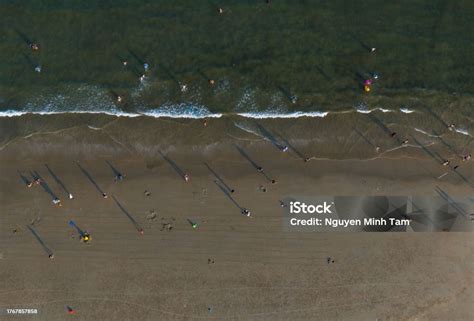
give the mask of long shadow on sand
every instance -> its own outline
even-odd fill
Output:
[[[424,106],[420,106],[425,110],[432,116],[437,120],[445,127],[447,128],[448,126],[448,124],[439,116],[428,107],[423,105]]]
[[[454,199],[452,199],[450,195],[438,186],[435,186],[435,190],[438,194],[439,195],[448,202],[448,203],[456,212],[460,214],[464,217],[469,220],[471,219],[469,213],[468,213],[461,207],[460,207]]]
[[[377,117],[371,113],[367,114],[367,115],[370,120],[371,120],[388,135],[396,140],[398,144],[401,144],[401,140],[397,137],[395,132],[390,129]]]
[[[117,181],[121,181],[124,177],[120,171],[113,166],[110,162],[106,160],[106,162],[111,169],[114,175],[114,180]]]
[[[160,151],[159,152],[159,153],[164,160],[172,167],[181,178],[185,179],[186,175],[186,173],[172,160],[165,155]]]
[[[71,220],[68,222],[69,226],[73,227],[78,233],[80,238],[82,239],[86,234],[86,232],[79,227],[73,220]]]
[[[103,198],[107,197],[107,195],[100,187],[95,181],[92,176],[88,173],[88,171],[83,168],[77,161],[76,163],[77,165],[82,172],[101,194]]]
[[[357,129],[358,128],[353,127],[353,129],[366,143],[375,148],[377,146],[369,140],[367,136],[366,136]]]
[[[281,144],[279,142],[275,136],[263,126],[261,124],[257,124],[257,127],[262,135],[268,140],[279,150],[283,152],[285,152],[288,148],[288,147]]]
[[[18,170],[17,171],[17,172],[19,175],[22,181],[27,187],[31,187],[32,186],[32,182]]]
[[[28,225],[27,226],[27,227],[36,239],[43,249],[48,256],[48,257],[52,259],[54,256],[53,252],[52,252],[42,239],[40,236],[32,226]]]
[[[414,142],[421,148],[430,156],[440,164],[443,164],[444,160],[439,154],[433,151],[432,151],[418,141],[414,136],[410,135]]]
[[[441,134],[440,134],[434,130],[433,129],[433,134],[436,135],[438,140],[445,146],[455,155],[460,158],[462,158],[461,154],[456,151],[453,147],[453,146],[447,143],[441,136]]]
[[[40,186],[51,196],[53,200],[55,200],[59,199],[55,193],[54,193],[46,182],[39,174],[37,171],[32,171],[31,174],[34,180],[38,181],[40,182]]]
[[[141,234],[145,233],[143,229],[139,224],[132,216],[119,202],[113,194],[112,197],[115,202],[120,209],[127,217],[134,226],[137,231]]]
[[[284,137],[280,134],[278,134],[278,135],[283,142],[300,158],[304,161],[306,162],[309,161],[309,157],[308,157],[305,155],[295,147]]]
[[[214,182],[219,188],[229,199],[239,210],[242,214],[246,209],[244,207],[240,206],[240,205],[232,196],[226,188],[219,183],[219,181],[215,180]]]
[[[251,157],[239,146],[238,145],[234,145],[239,152],[254,168],[266,178],[266,180],[274,184],[275,182],[275,180],[270,178],[263,170],[263,168],[253,161]]]
[[[221,184],[229,193],[234,193],[235,191],[235,190],[228,186],[222,178],[205,162],[204,164],[208,169]]]
[[[70,197],[70,195],[72,195],[61,180],[59,178],[46,163],[45,166],[47,169],[49,173],[53,178],[60,187],[61,185],[61,187],[68,197]]]

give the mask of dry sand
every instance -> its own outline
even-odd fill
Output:
[[[271,185],[232,146],[207,152],[178,148],[167,154],[183,170],[192,176],[188,184],[158,154],[154,159],[137,155],[108,159],[127,176],[123,182],[114,183],[112,171],[101,157],[90,155],[87,159],[69,155],[66,147],[63,154],[18,157],[9,150],[2,151],[0,185],[1,200],[0,235],[0,308],[24,307],[40,309],[37,316],[0,317],[9,320],[277,320],[473,320],[473,233],[311,233],[283,232],[281,209],[277,200],[290,195],[435,195],[434,186],[438,185],[453,195],[472,195],[473,188],[452,173],[440,180],[435,179],[446,170],[431,158],[389,157],[369,160],[313,160],[307,163],[287,153],[279,152],[265,140],[242,145],[278,184]],[[28,189],[19,180],[17,171],[37,170],[63,202],[61,209],[52,205],[50,196],[38,185]],[[208,162],[235,191],[234,196],[238,203],[252,211],[253,219],[246,218],[215,184],[203,162]],[[104,191],[115,196],[144,230],[142,236],[110,196],[105,200],[78,168],[75,161],[85,168]],[[25,225],[40,217],[34,226],[56,257],[51,261]],[[92,236],[91,244],[83,244],[67,222],[72,219]],[[44,167],[46,162],[75,197],[69,200]],[[472,163],[462,167],[463,176],[472,181]],[[78,312],[73,316],[67,316],[67,304]],[[200,224],[193,230],[187,219]],[[268,188],[266,193],[259,191],[260,184]],[[334,259],[335,263],[325,263],[328,256]],[[171,232],[162,227],[172,223]]]

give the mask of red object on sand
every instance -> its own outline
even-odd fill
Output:
[[[76,314],[76,310],[72,309],[73,308],[68,307],[68,314],[72,315]]]

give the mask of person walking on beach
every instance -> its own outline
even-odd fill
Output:
[[[249,217],[251,217],[251,212],[245,208],[243,208],[241,213],[246,216]]]
[[[52,201],[54,205],[59,206],[57,207],[62,207],[62,204],[60,199],[58,198],[54,198]]]
[[[183,177],[185,181],[185,182],[189,182],[190,178],[191,177],[187,174],[184,174]]]

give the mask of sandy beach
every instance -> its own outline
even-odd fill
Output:
[[[115,0],[62,1],[10,0],[0,3],[0,320],[175,321],[207,320],[330,321],[474,321],[474,239],[473,235],[474,67],[472,63],[474,2],[470,1],[275,1]],[[295,217],[290,209],[297,200],[315,201],[323,213]],[[323,214],[355,226],[293,226],[288,221],[317,222]],[[395,219],[401,224],[355,227],[363,215],[381,221]]]
[[[458,168],[465,181],[452,172],[437,180],[446,170],[437,160],[416,148],[360,158],[334,159],[313,158],[305,163],[292,149],[283,154],[268,140],[248,133],[207,142],[206,135],[229,125],[223,120],[212,121],[204,128],[201,121],[176,121],[160,120],[160,131],[178,133],[180,145],[169,145],[165,135],[158,136],[151,132],[156,150],[162,151],[166,159],[158,153],[151,155],[151,146],[140,146],[147,153],[129,149],[128,140],[140,149],[133,130],[119,133],[114,131],[113,123],[101,130],[71,128],[60,132],[45,132],[14,140],[2,148],[0,182],[1,210],[0,308],[37,308],[40,314],[34,316],[1,316],[8,320],[140,320],[471,320],[472,316],[473,233],[317,233],[283,232],[281,198],[298,195],[435,195],[434,187],[438,186],[455,196],[472,196],[472,187],[468,182],[474,178],[471,161]],[[62,201],[62,207],[54,206],[50,195],[39,185],[28,188],[22,183],[17,171],[26,175],[35,170]],[[311,144],[299,144],[295,136],[286,136],[299,153],[310,156],[332,152],[330,143],[315,151]],[[243,216],[239,209],[219,187],[205,163],[235,192],[231,194],[237,204],[251,210],[252,218]],[[272,184],[236,151],[236,144],[276,182]],[[93,239],[87,244],[80,242],[78,234],[68,223],[71,219]],[[26,226],[30,223],[54,256],[52,261]],[[65,191],[52,177],[45,165],[46,163],[75,199],[69,200]],[[454,159],[447,147],[438,143],[429,148]],[[76,163],[81,166],[109,197],[105,199]],[[113,171],[106,161],[126,176],[123,181],[115,182]],[[77,313],[68,317],[66,305],[72,307]],[[191,176],[187,183],[176,168]],[[194,144],[196,137],[202,137],[202,145]],[[274,122],[261,123],[272,130]],[[129,216],[117,205],[113,195]],[[143,228],[143,235],[138,233],[137,226]],[[379,138],[389,144],[390,138]],[[328,265],[328,256],[335,262]]]

